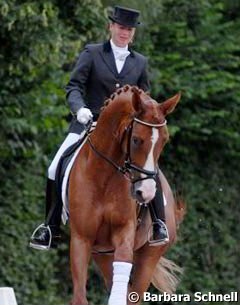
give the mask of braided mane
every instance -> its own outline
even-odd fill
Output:
[[[121,88],[117,89],[107,100],[105,100],[103,105],[100,110],[101,113],[109,104],[109,103],[113,102],[115,98],[119,95],[124,92],[125,93],[129,91],[133,91],[131,92],[138,90],[136,91],[140,94],[144,93],[144,91],[136,86],[134,86],[126,85]]]

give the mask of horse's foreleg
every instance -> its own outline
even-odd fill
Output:
[[[73,284],[73,288],[74,290],[71,305],[89,305],[86,296],[86,291],[87,273],[90,256],[91,246],[90,242],[80,238],[79,236],[72,234],[71,239],[70,248],[71,256],[70,254],[71,260],[71,268]]]
[[[131,271],[132,267],[133,254],[134,240],[135,233],[134,232],[135,228],[133,224],[132,224],[126,228],[119,230],[113,234],[113,242],[115,249],[113,267],[113,274],[112,287],[108,305],[127,305],[127,297],[128,285]]]
[[[157,264],[160,258],[166,250],[167,246],[157,247],[151,247],[147,244],[137,251],[134,256],[134,266],[131,278],[131,285],[129,291],[129,297],[131,300],[131,292],[134,292],[132,302],[128,299],[128,305],[136,304],[140,304],[143,296],[144,292],[146,292],[149,287],[154,272]]]
[[[97,255],[93,255],[93,258],[100,270],[104,278],[105,284],[106,287],[108,292],[110,293],[110,292],[112,285],[113,264],[113,256],[111,255],[107,255],[95,254]]]

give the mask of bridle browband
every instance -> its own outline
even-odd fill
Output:
[[[146,122],[134,117],[130,123],[125,129],[125,130],[123,137],[124,140],[125,135],[128,135],[127,144],[127,151],[125,159],[124,164],[123,166],[119,166],[117,163],[112,160],[107,156],[106,156],[98,150],[96,148],[92,142],[89,135],[87,140],[90,146],[95,153],[109,163],[126,177],[131,180],[131,183],[136,183],[136,182],[148,179],[152,179],[156,180],[156,179],[158,172],[157,170],[152,171],[146,170],[133,164],[131,160],[131,140],[132,136],[133,124],[135,122],[144,125],[148,127],[152,127],[157,128],[162,127],[167,125],[167,121],[165,119],[163,123],[155,124]],[[146,175],[146,177],[139,178],[135,179],[134,178],[131,174],[132,171],[138,172],[138,173]],[[91,123],[87,126],[86,131],[88,135],[91,128],[92,122],[89,122]],[[130,173],[130,178],[126,175]]]
[[[143,125],[145,125],[151,127],[157,128],[162,127],[166,125],[167,125],[167,121],[165,119],[163,123],[155,124],[146,122],[139,119],[135,117],[134,118],[133,120]]]

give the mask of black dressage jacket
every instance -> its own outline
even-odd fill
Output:
[[[95,120],[96,119],[105,100],[118,88],[127,84],[132,85],[136,85],[145,91],[149,91],[149,82],[147,72],[147,59],[141,54],[129,49],[130,53],[126,60],[120,73],[118,73],[114,57],[111,46],[110,41],[98,44],[92,44],[86,45],[85,49],[81,52],[71,75],[70,80],[66,87],[66,94],[67,98],[73,118],[70,127],[69,132],[79,133],[83,130],[82,125],[76,120],[76,112],[83,106],[88,107],[94,115]]]

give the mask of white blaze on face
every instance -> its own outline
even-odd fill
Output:
[[[156,189],[156,182],[152,179],[145,179],[147,180],[143,180],[142,183],[141,187],[138,189],[142,191],[142,196],[146,203],[147,202],[148,202],[154,198]],[[152,128],[152,134],[151,139],[152,145],[148,155],[148,157],[145,164],[143,168],[146,170],[150,171],[154,171],[155,170],[154,165],[154,154],[153,156],[154,149],[159,137],[159,132],[157,128]],[[147,175],[141,174],[141,177],[145,177]]]

